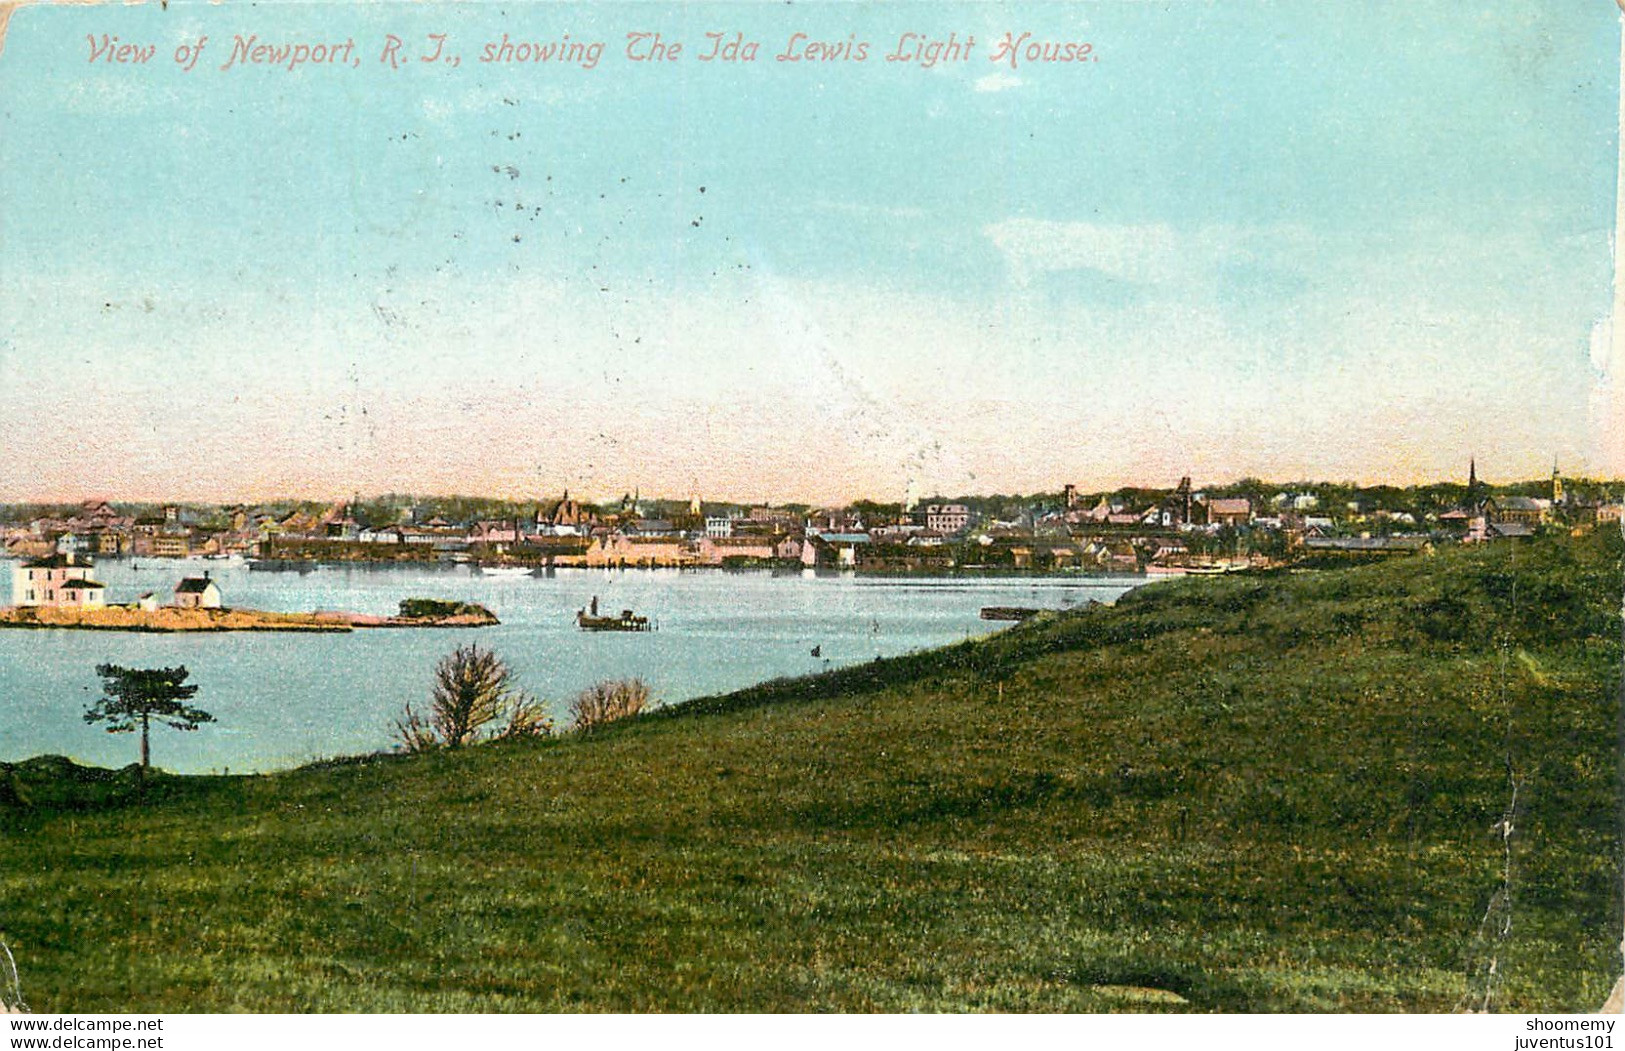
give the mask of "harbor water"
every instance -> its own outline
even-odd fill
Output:
[[[524,690],[547,701],[562,727],[570,697],[604,678],[641,677],[665,704],[954,642],[1009,626],[979,618],[984,605],[1061,609],[1114,599],[1144,579],[1119,577],[881,578],[752,572],[649,570],[563,570],[537,577],[488,577],[467,566],[391,568],[324,566],[314,573],[252,572],[239,563],[107,560],[93,570],[112,603],[129,603],[148,591],[167,604],[179,579],[208,571],[221,587],[225,605],[279,611],[339,610],[388,616],[404,598],[421,597],[477,602],[495,611],[502,624],[480,629],[377,629],[338,634],[252,632],[168,634],[67,630],[0,630],[0,762],[54,752],[96,765],[123,766],[137,757],[137,741],[83,722],[83,711],[100,694],[99,663],[144,667],[185,665],[200,688],[194,703],[217,718],[193,734],[154,728],[153,762],[176,772],[265,771],[323,758],[390,749],[394,719],[407,701],[425,708],[434,664],[454,647],[474,641],[493,649],[515,669]],[[645,633],[581,632],[574,616],[595,598],[606,614],[628,609],[649,617],[655,630]]]

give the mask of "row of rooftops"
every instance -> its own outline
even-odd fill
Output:
[[[847,509],[796,511],[760,506],[741,512],[731,505],[705,516],[697,499],[690,502],[690,514],[704,523],[706,528],[681,529],[669,519],[639,515],[640,500],[629,494],[613,509],[602,512],[571,498],[567,489],[557,502],[536,504],[533,515],[454,522],[422,506],[407,509],[409,520],[368,527],[356,518],[353,502],[336,502],[324,513],[302,510],[280,513],[238,504],[220,509],[230,529],[206,531],[195,512],[174,504],[162,505],[159,515],[123,515],[107,501],[88,500],[67,517],[34,519],[28,531],[37,538],[63,534],[142,533],[171,536],[204,533],[241,544],[275,536],[317,539],[377,539],[385,537],[477,542],[490,535],[555,536],[726,534],[733,531],[871,533],[861,514]],[[1320,508],[1320,496],[1308,490],[1281,490],[1267,500],[1241,496],[1213,496],[1193,489],[1188,476],[1172,491],[1137,490],[1141,499],[1100,497],[1089,507],[1082,506],[1076,486],[1065,486],[1063,508],[1045,511],[1035,508],[1023,516],[1027,525],[1060,519],[1072,524],[1189,526],[1215,523],[1242,524],[1261,519],[1264,528],[1333,528],[1338,519],[1376,517],[1417,524],[1425,518],[1447,524],[1463,523],[1480,514],[1534,517],[1553,513],[1558,508],[1589,510],[1602,501],[1578,499],[1553,472],[1553,500],[1517,495],[1488,495],[1471,466],[1466,503],[1439,514],[1367,509],[1363,501],[1350,501],[1347,509]],[[980,517],[965,503],[934,503],[915,508],[911,524],[946,534],[958,533],[976,524]],[[984,528],[1019,524],[990,522]]]

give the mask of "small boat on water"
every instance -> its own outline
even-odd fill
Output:
[[[1144,571],[1147,576],[1175,576],[1184,575],[1213,576],[1233,572],[1244,571],[1250,567],[1244,562],[1217,562],[1215,563],[1168,564],[1153,563],[1146,566]]]
[[[494,577],[512,577],[531,576],[533,571],[531,567],[523,566],[495,565],[479,565],[478,569],[482,575]]]
[[[577,611],[576,618],[579,629],[586,631],[646,632],[651,630],[651,625],[648,617],[636,615],[629,609],[622,610],[618,616],[599,616],[597,599],[594,595],[589,608]]]
[[[307,574],[318,570],[318,563],[312,560],[279,558],[255,558],[247,560],[247,567],[250,571],[275,572],[296,572],[302,574]]]
[[[1021,621],[1035,616],[1041,611],[1036,608],[1022,607],[990,606],[981,608],[980,616],[983,620],[1006,621]]]

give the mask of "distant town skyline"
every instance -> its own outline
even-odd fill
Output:
[[[933,497],[904,509],[883,502],[824,508],[625,496],[595,505],[570,497],[502,502],[485,499],[390,496],[290,505],[117,505],[92,499],[62,508],[0,506],[0,535],[7,555],[17,559],[12,590],[19,604],[92,608],[106,605],[104,586],[88,577],[89,557],[236,560],[263,571],[314,571],[320,563],[474,563],[483,574],[522,575],[544,568],[862,568],[870,572],[944,570],[959,565],[1016,569],[1094,569],[1166,575],[1239,571],[1301,557],[1386,558],[1429,550],[1438,543],[1520,541],[1550,530],[1581,531],[1618,522],[1625,509],[1608,486],[1560,477],[1498,487],[1478,477],[1472,465],[1467,483],[1404,488],[1245,481],[1209,488],[1182,477],[1176,487],[1089,493],[1069,484],[1049,494]]]
[[[67,507],[105,503],[150,506],[250,507],[292,502],[333,507],[375,503],[404,498],[425,504],[453,500],[486,501],[547,507],[570,501],[597,508],[612,508],[630,497],[639,506],[690,504],[696,499],[708,506],[837,508],[855,504],[902,505],[906,498],[863,493],[841,501],[755,498],[728,494],[648,492],[635,488],[618,492],[594,492],[570,489],[508,495],[470,491],[437,492],[397,489],[308,495],[272,494],[249,498],[189,499],[163,495],[132,497],[85,492],[58,499],[25,499],[0,501],[0,508],[35,505]],[[1059,497],[1069,491],[1090,498],[1125,491],[1170,492],[1189,479],[1193,493],[1223,492],[1259,485],[1292,495],[1327,487],[1369,490],[1384,487],[1425,489],[1438,486],[1467,487],[1472,480],[1485,489],[1550,485],[1553,471],[1542,475],[1510,477],[1469,475],[1400,483],[1388,479],[1274,478],[1248,474],[1222,480],[1181,477],[1132,481],[1106,487],[1065,481],[1030,490],[936,491],[916,494],[906,502],[917,509],[944,500],[1034,499],[1043,496]],[[1600,486],[1609,499],[1625,498],[1625,476],[1582,476],[1560,470],[1556,474],[1569,486]]]
[[[1625,357],[1613,326],[1621,46],[1618,13],[1606,4],[1534,9],[1506,0],[1473,9],[1433,1],[1359,11],[1321,4],[833,5],[261,5],[18,8],[0,61],[0,472],[0,501],[339,499],[356,491],[532,498],[570,491],[602,501],[629,490],[747,502],[834,504],[869,498],[1173,485],[1180,477],[1414,484],[1463,478],[1472,455],[1488,479],[1625,475]],[[234,33],[279,40],[357,40],[358,69],[222,70]],[[764,42],[756,65],[629,64],[625,34],[644,28],[697,44],[723,28]],[[501,37],[606,41],[596,68],[480,65],[480,44]],[[985,55],[1007,29],[1093,44],[1098,63],[1006,69]],[[874,43],[869,62],[800,67],[772,58],[793,32]],[[376,44],[391,32],[416,45],[441,32],[464,57],[460,69],[380,69]],[[929,69],[882,57],[905,32],[979,39],[979,53]],[[86,41],[104,33],[159,45],[152,68],[88,63]],[[167,56],[203,34],[220,53],[189,74]]]

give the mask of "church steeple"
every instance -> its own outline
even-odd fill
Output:
[[[1476,474],[1476,458],[1470,458],[1469,476],[1466,495],[1465,506],[1472,513],[1482,513],[1484,500],[1480,490],[1480,484]]]
[[[1551,499],[1554,507],[1562,505],[1565,500],[1565,493],[1559,471],[1558,461],[1554,456],[1551,490]]]

